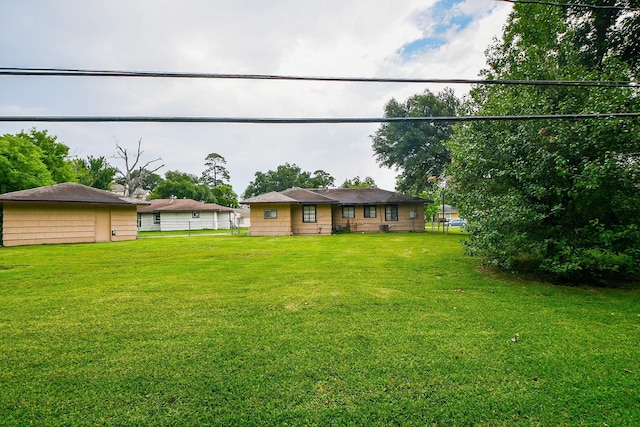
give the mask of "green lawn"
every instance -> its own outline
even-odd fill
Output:
[[[525,281],[482,270],[474,259],[463,256],[458,234],[419,233],[269,238],[224,235],[149,239],[119,243],[0,248],[0,425],[439,425],[541,425],[640,426],[640,302],[638,287],[607,289],[553,286],[545,283]]]

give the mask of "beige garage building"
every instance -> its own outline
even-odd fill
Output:
[[[103,242],[133,240],[137,238],[137,206],[147,204],[147,202],[127,198],[105,191],[74,183],[65,183],[49,186],[1,194],[0,203],[2,210],[2,242],[4,246],[91,242]]]

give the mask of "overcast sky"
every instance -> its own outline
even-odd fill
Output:
[[[495,36],[499,38],[511,7],[509,3],[490,0],[404,0],[382,1],[360,0],[115,0],[103,1],[71,0],[0,1],[0,67],[21,67],[310,76],[401,78],[476,78],[485,65],[484,52]],[[34,77],[0,76],[0,115],[196,116],[277,118],[312,117],[382,117],[385,103],[392,98],[403,100],[426,89],[441,91],[442,85],[408,84],[293,82],[245,80]],[[71,148],[71,154],[81,157],[104,156],[114,165],[115,143],[133,151],[141,138],[146,161],[161,157],[165,166],[160,172],[175,170],[201,175],[206,155],[215,151],[226,158],[234,191],[241,195],[257,171],[266,172],[288,162],[311,172],[321,169],[336,177],[336,185],[356,176],[371,176],[380,188],[394,189],[396,171],[377,167],[371,147],[371,136],[380,124],[341,124],[283,125],[249,124],[14,123],[0,122],[0,135],[34,127],[47,130]],[[468,87],[453,87],[462,96]]]

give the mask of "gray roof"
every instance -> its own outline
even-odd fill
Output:
[[[0,195],[0,203],[32,203],[36,202],[45,203],[64,203],[87,204],[122,205],[142,205],[147,204],[147,202],[125,197],[106,191],[75,183],[64,183],[41,187],[25,190],[11,192]]]
[[[240,203],[245,204],[254,204],[277,203],[298,203],[295,199],[284,195],[279,192],[272,192],[266,193],[256,196],[250,198],[240,202]]]
[[[253,197],[246,200],[240,203],[247,204],[260,204],[271,203],[294,204],[304,203],[323,204],[362,205],[408,203],[433,203],[432,201],[413,196],[410,196],[376,188],[322,189],[310,189],[293,188],[278,192],[272,192]]]
[[[282,191],[281,193],[296,200],[299,203],[327,204],[333,204],[338,203],[336,199],[320,194],[316,191],[307,189],[297,188],[293,188]]]
[[[142,206],[138,208],[138,213],[159,212],[163,211],[166,212],[200,211],[232,212],[233,209],[213,203],[204,203],[190,199],[154,199],[149,201],[147,206]]]
[[[336,189],[314,189],[313,191],[339,201],[340,204],[347,205],[382,204],[409,203],[431,203],[432,201],[413,196],[406,195],[377,188],[338,188]]]

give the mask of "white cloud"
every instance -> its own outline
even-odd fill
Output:
[[[500,34],[510,7],[490,0],[468,0],[455,6],[474,18],[463,30],[446,32],[444,45],[403,60],[397,51],[425,34],[424,22],[417,18],[437,1],[401,0],[376,4],[362,0],[294,1],[199,1],[114,0],[102,2],[24,0],[20,2],[4,2],[0,9],[4,18],[0,33],[0,49],[3,53],[3,66],[269,74],[320,76],[474,78],[484,65],[484,51],[494,36]],[[391,97],[403,99],[426,88],[441,90],[442,86],[353,83],[163,79],[89,79],[0,77],[0,114],[23,114],[296,117],[381,117],[384,105]],[[111,123],[81,124],[36,124],[37,128],[47,128],[78,155],[113,155],[115,142],[133,147],[141,137],[148,158],[163,157],[167,170],[179,170],[200,175],[206,154],[217,151],[227,159],[235,192],[242,193],[256,171],[266,171],[286,162],[295,163],[310,172],[321,168],[336,177],[337,184],[355,176],[372,176],[380,186],[393,189],[395,172],[378,168],[374,160],[369,136],[378,128],[376,124],[332,125],[152,124]],[[13,133],[33,125],[26,123],[0,123],[0,133]]]

